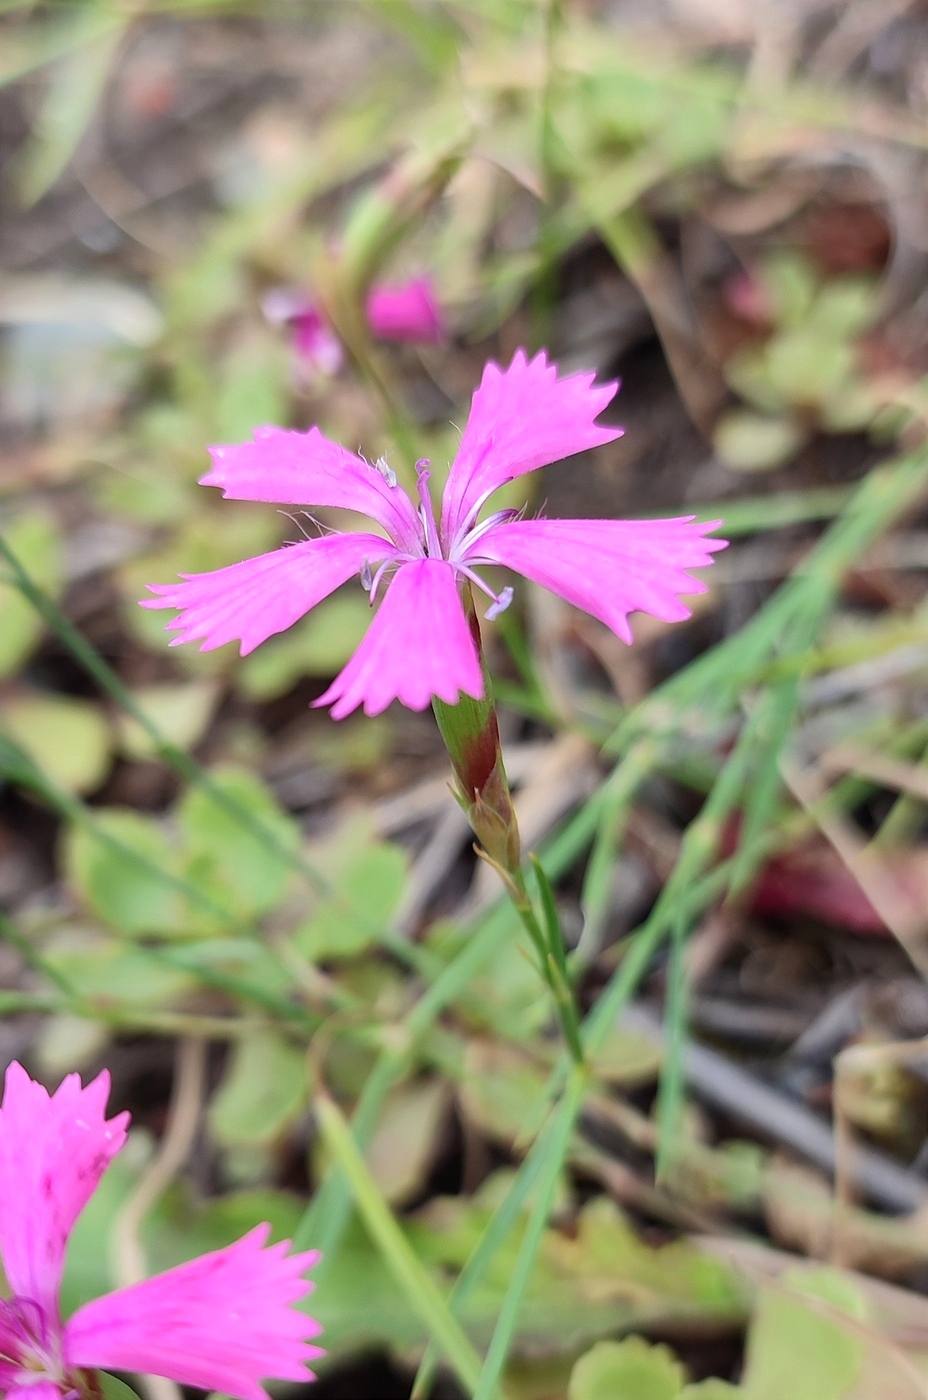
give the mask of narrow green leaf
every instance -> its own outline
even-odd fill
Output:
[[[557,1128],[552,1131],[552,1136],[537,1184],[537,1193],[519,1250],[511,1279],[490,1344],[473,1400],[493,1400],[510,1351],[520,1308],[548,1219],[569,1146],[577,1116],[580,1111],[588,1083],[586,1074],[581,1066],[575,1066],[556,1114]]]
[[[130,22],[128,17],[119,18],[103,4],[92,7],[100,12],[100,33],[60,60],[52,74],[50,87],[37,117],[28,144],[17,154],[15,180],[19,196],[26,205],[34,204],[52,185],[70,160],[94,113],[106,82],[116,50]]]
[[[466,1387],[473,1392],[482,1371],[480,1358],[449,1310],[446,1301],[412,1249],[372,1178],[357,1148],[348,1125],[334,1102],[326,1096],[318,1096],[316,1103],[317,1118],[323,1139],[349,1180],[357,1206],[367,1228],[399,1284]],[[494,1388],[484,1393],[492,1397]]]

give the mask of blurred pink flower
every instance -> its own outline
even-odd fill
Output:
[[[10,1400],[72,1400],[96,1392],[87,1369],[121,1370],[160,1375],[182,1384],[226,1393],[241,1400],[268,1400],[261,1379],[312,1380],[306,1363],[322,1351],[305,1340],[318,1334],[320,1325],[292,1305],[312,1287],[301,1276],[319,1258],[315,1252],[287,1255],[288,1241],[264,1248],[270,1227],[261,1225],[234,1244],[83,1305],[66,1323],[60,1317],[59,1291],[67,1242],[76,1221],[109,1164],[125,1143],[128,1113],[104,1119],[110,1081],[105,1071],[84,1088],[76,1074],[67,1076],[52,1096],[15,1061],[7,1069],[0,1118],[0,1252],[12,1298],[0,1300],[0,1391]]]
[[[204,651],[238,638],[243,656],[293,623],[355,574],[373,600],[389,573],[389,586],[363,642],[316,705],[330,704],[337,720],[363,704],[366,714],[376,715],[397,699],[411,709],[424,709],[434,696],[453,704],[461,694],[483,695],[481,664],[461,598],[460,585],[467,579],[492,600],[485,616],[492,619],[512,601],[511,586],[496,594],[476,571],[482,566],[504,564],[600,619],[628,643],[632,638],[627,615],[636,609],[670,622],[690,616],[678,596],[706,589],[685,571],[708,563],[725,542],[704,536],[720,522],[696,523],[692,517],[663,520],[528,520],[510,508],[479,519],[485,503],[502,484],[549,463],[618,438],[623,429],[594,424],[614,395],[616,384],[595,385],[589,372],[561,378],[542,352],[530,360],[519,350],[507,370],[487,364],[444,490],[440,519],[436,518],[428,486],[428,462],[417,463],[419,505],[408,496],[383,458],[373,465],[324,437],[316,427],[306,432],[258,428],[251,443],[211,448],[214,466],[201,483],[221,487],[229,499],[347,508],[371,517],[384,533],[330,532],[206,574],[184,575],[181,583],[148,586],[159,597],[142,602],[146,608],[179,608],[172,645],[201,638]]]
[[[423,344],[439,343],[444,337],[444,322],[430,280],[424,276],[399,284],[375,284],[367,297],[366,314],[372,332],[377,337],[385,340]]]
[[[424,276],[396,284],[375,284],[366,298],[365,308],[368,324],[374,336],[383,340],[421,344],[439,343],[444,337],[443,319],[430,280]],[[269,321],[290,327],[293,347],[304,371],[311,379],[317,375],[330,377],[339,371],[344,361],[343,347],[336,333],[329,325],[317,303],[304,291],[286,288],[273,288],[262,299],[262,308]]]

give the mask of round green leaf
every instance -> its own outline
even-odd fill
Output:
[[[732,469],[744,471],[766,471],[781,465],[793,456],[804,440],[804,433],[796,423],[786,418],[776,418],[739,410],[726,413],[717,425],[714,436],[715,449],[721,460]]]
[[[67,874],[91,907],[105,922],[127,934],[137,935],[179,931],[183,925],[183,900],[168,878],[176,866],[176,858],[164,834],[154,821],[128,809],[110,808],[94,813],[94,827],[74,827],[66,834],[64,863]]]
[[[3,532],[6,542],[33,581],[54,597],[58,595],[61,585],[60,536],[55,522],[43,512],[31,511],[19,515]],[[13,584],[0,581],[0,677],[14,674],[32,651],[43,631],[44,623],[34,607]],[[0,567],[5,575],[8,569],[4,562]]]
[[[599,1342],[577,1361],[572,1371],[568,1389],[569,1400],[676,1400],[686,1380],[683,1368],[666,1347],[650,1345],[640,1338],[632,1336],[619,1342],[611,1341]]]
[[[58,786],[72,792],[91,792],[100,786],[110,764],[111,738],[109,727],[99,708],[89,701],[48,693],[20,691],[0,703],[0,722],[43,771]]]

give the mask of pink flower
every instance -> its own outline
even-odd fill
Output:
[[[73,1226],[109,1164],[125,1143],[128,1113],[104,1119],[110,1084],[106,1071],[84,1088],[76,1074],[67,1076],[52,1096],[15,1061],[7,1069],[0,1118],[0,1251],[12,1298],[0,1301],[0,1391],[10,1400],[74,1400],[92,1390],[84,1371],[97,1368],[157,1374],[182,1384],[225,1392],[242,1400],[269,1400],[261,1383],[263,1377],[302,1382],[313,1378],[305,1363],[322,1351],[304,1340],[319,1333],[319,1324],[292,1306],[311,1286],[301,1276],[319,1258],[315,1252],[287,1255],[288,1241],[264,1248],[270,1227],[260,1225],[236,1243],[84,1305],[63,1324],[58,1299],[66,1246]]]
[[[376,337],[386,340],[422,344],[440,343],[444,336],[444,323],[430,280],[424,276],[399,284],[375,284],[367,297],[366,314],[371,330]]]
[[[421,344],[439,343],[444,337],[443,319],[429,278],[420,277],[397,284],[375,284],[368,295],[365,306],[367,321],[373,335],[383,340]],[[310,296],[298,289],[274,288],[266,294],[262,302],[264,313],[270,321],[288,326],[291,331],[293,347],[310,379],[316,375],[330,377],[340,370],[344,361],[344,353],[341,342],[326,320],[321,309]]]
[[[725,542],[704,537],[718,522],[699,524],[690,517],[650,521],[521,519],[518,510],[502,510],[480,519],[484,505],[502,484],[547,464],[618,438],[622,429],[597,426],[594,420],[613,398],[615,384],[594,386],[592,373],[561,378],[542,352],[530,360],[519,350],[507,370],[490,362],[478,387],[436,519],[428,487],[428,462],[417,463],[419,505],[401,489],[385,460],[372,465],[322,436],[316,427],[305,433],[268,427],[257,430],[252,443],[212,448],[213,467],[201,483],[222,487],[226,498],[348,508],[370,517],[383,533],[328,533],[210,573],[184,576],[183,583],[148,586],[159,597],[141,606],[179,609],[172,645],[200,638],[205,651],[237,638],[244,656],[272,635],[287,628],[355,574],[373,599],[388,577],[385,596],[360,647],[316,705],[330,704],[337,720],[361,705],[373,716],[398,699],[411,709],[424,709],[434,696],[453,704],[461,694],[483,695],[481,664],[461,598],[461,585],[468,580],[492,600],[486,616],[492,619],[512,601],[511,586],[496,595],[476,570],[485,565],[506,565],[592,614],[630,643],[629,613],[637,609],[669,622],[690,616],[678,595],[705,591],[686,571],[707,564]]]

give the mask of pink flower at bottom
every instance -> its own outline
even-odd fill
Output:
[[[128,1114],[105,1120],[110,1081],[105,1071],[84,1088],[76,1074],[67,1076],[52,1096],[15,1061],[7,1069],[0,1118],[0,1253],[12,1297],[0,1300],[0,1391],[10,1400],[75,1400],[93,1390],[86,1370],[121,1370],[160,1375],[178,1383],[226,1393],[241,1400],[268,1400],[262,1379],[306,1381],[314,1378],[306,1363],[323,1352],[306,1340],[320,1332],[320,1325],[292,1305],[312,1287],[302,1276],[319,1257],[316,1252],[287,1255],[288,1242],[265,1246],[270,1226],[261,1225],[232,1245],[85,1304],[66,1323],[60,1318],[59,1293],[67,1242],[76,1221],[109,1164],[125,1143]]]
[[[418,463],[418,504],[407,495],[384,460],[371,464],[312,430],[305,432],[258,428],[251,443],[211,448],[213,467],[201,483],[221,487],[229,499],[347,508],[373,519],[380,532],[331,532],[210,573],[183,576],[180,583],[148,586],[159,597],[143,601],[142,607],[179,609],[172,645],[200,638],[204,652],[237,638],[243,655],[290,626],[348,579],[357,575],[374,600],[382,583],[385,593],[363,642],[316,705],[330,704],[337,720],[361,706],[372,716],[395,700],[420,711],[435,697],[454,704],[462,692],[479,699],[483,692],[482,666],[461,598],[462,584],[471,583],[492,600],[485,616],[491,620],[512,601],[511,586],[496,594],[477,571],[501,564],[536,582],[601,620],[626,642],[632,640],[628,617],[636,609],[669,622],[690,617],[679,596],[706,590],[687,570],[708,564],[726,541],[704,537],[720,522],[698,523],[692,517],[658,520],[525,519],[511,508],[480,517],[494,491],[517,476],[620,437],[622,428],[596,426],[595,419],[612,400],[616,384],[594,385],[592,373],[559,378],[543,351],[530,360],[519,350],[507,370],[489,362],[474,398],[437,516],[429,492],[428,462]]]
[[[427,277],[417,277],[401,283],[377,283],[370,289],[365,304],[365,315],[372,334],[381,340],[426,345],[440,343],[444,337],[444,321],[430,281]],[[328,378],[338,373],[344,362],[344,352],[341,341],[329,324],[317,302],[301,290],[279,287],[267,291],[261,303],[267,320],[289,327],[294,350],[305,375],[311,379],[317,375]]]

